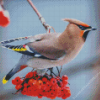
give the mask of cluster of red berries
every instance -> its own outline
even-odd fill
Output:
[[[46,97],[51,99],[55,99],[57,97],[61,97],[59,98],[65,99],[71,96],[70,89],[68,86],[66,86],[68,83],[68,77],[65,75],[62,76],[62,78],[58,77],[54,77],[50,75],[46,74],[44,76],[40,76],[36,74],[38,73],[35,71],[34,72],[30,72],[26,75],[24,79],[19,78],[21,77],[16,77],[16,78],[12,80],[12,84],[16,85],[15,87],[19,92],[20,90],[23,95],[31,96],[35,97],[36,96],[39,98]]]
[[[8,11],[3,9],[0,4],[0,26],[4,27],[8,26],[10,22],[9,13]]]

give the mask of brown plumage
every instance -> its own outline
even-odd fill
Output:
[[[13,50],[23,54],[19,62],[16,66],[16,67],[11,70],[3,79],[3,84],[5,84],[14,74],[23,69],[23,68],[19,67],[23,65],[24,65],[34,68],[39,70],[40,69],[48,68],[52,67],[61,66],[68,63],[69,62],[76,57],[78,53],[79,53],[85,42],[87,37],[90,30],[96,30],[96,29],[80,21],[75,19],[71,19],[65,18],[64,21],[68,21],[69,23],[64,32],[63,33],[59,33],[41,34],[33,36],[29,38],[30,42],[24,45],[17,46],[5,45],[3,46],[5,47]]]

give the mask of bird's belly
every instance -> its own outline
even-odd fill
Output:
[[[76,57],[76,55],[79,53],[74,53],[76,54],[72,53],[70,54],[69,54],[60,58],[56,60],[52,60],[37,58],[33,58],[28,60],[27,63],[28,66],[36,69],[41,69],[54,67],[58,66],[62,66],[62,65],[66,64]]]
[[[42,69],[46,68],[55,67],[59,65],[60,64],[56,62],[56,61],[44,59],[37,58],[33,58],[27,61],[27,65],[30,67],[38,69]]]

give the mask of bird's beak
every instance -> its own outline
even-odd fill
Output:
[[[92,26],[91,30],[97,30],[97,28],[93,28]]]

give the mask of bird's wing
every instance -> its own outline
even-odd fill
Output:
[[[5,47],[9,49],[11,49],[17,52],[28,55],[39,58],[48,59],[53,59],[51,60],[57,59],[65,55],[65,53],[66,55],[65,50],[58,49],[60,48],[58,46],[57,48],[57,43],[54,41],[56,41],[56,37],[53,35],[49,35],[45,36],[43,39],[39,39],[37,42],[37,40],[33,42],[30,42],[24,45],[16,45],[18,46],[10,45],[2,45]]]

